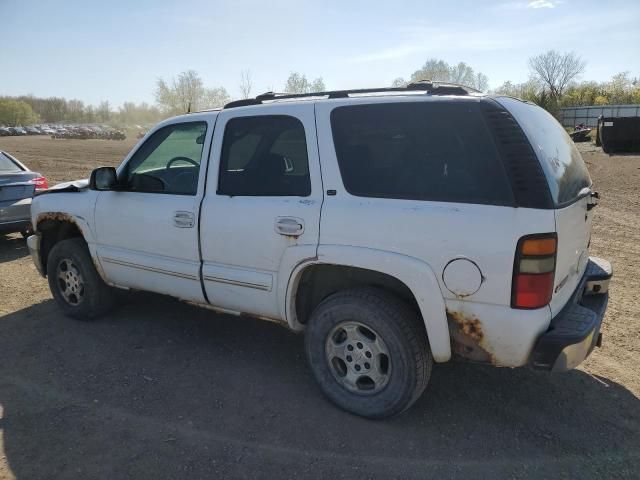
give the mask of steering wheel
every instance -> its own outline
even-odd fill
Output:
[[[190,158],[182,156],[178,156],[173,158],[167,163],[166,168],[167,170],[170,169],[171,165],[176,162],[179,161],[184,161],[191,164],[196,167],[199,167],[199,164],[195,161]]]

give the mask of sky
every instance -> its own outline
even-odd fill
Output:
[[[106,99],[115,107],[126,101],[153,103],[157,78],[169,79],[190,68],[198,72],[207,87],[224,86],[232,97],[238,98],[242,70],[250,70],[254,95],[270,90],[281,91],[290,72],[298,71],[311,79],[321,76],[329,89],[387,86],[397,77],[408,77],[431,57],[452,63],[465,62],[487,75],[492,89],[509,80],[517,84],[528,79],[528,58],[550,49],[575,52],[588,62],[582,80],[605,81],[618,72],[627,71],[640,78],[640,0],[444,0],[370,1],[238,0],[81,0],[0,0],[0,95],[63,96],[95,105]]]

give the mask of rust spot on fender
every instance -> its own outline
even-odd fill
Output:
[[[66,222],[71,223],[76,226],[82,235],[85,235],[80,226],[72,216],[66,213],[62,212],[45,212],[38,215],[36,221],[36,227],[41,223],[45,221],[49,221]]]
[[[482,323],[477,317],[461,312],[447,310],[447,316],[450,332],[452,348],[453,353],[457,356],[475,362],[496,364],[496,360],[494,354],[489,351],[486,344]]]

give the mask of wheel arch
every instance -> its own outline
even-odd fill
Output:
[[[416,258],[391,252],[352,246],[320,246],[317,257],[300,263],[293,270],[289,278],[283,298],[281,308],[290,328],[296,331],[304,330],[305,318],[299,318],[301,289],[304,288],[304,281],[314,269],[332,267],[343,270],[354,269],[372,272],[368,279],[375,279],[374,285],[381,286],[414,304],[423,319],[433,357],[436,362],[445,362],[451,358],[451,346],[444,299],[435,275],[428,264]],[[333,288],[321,287],[321,291],[311,302],[314,307],[319,298],[340,290],[345,286],[351,287],[364,284],[357,282],[362,278],[361,274],[355,273],[356,283],[350,283],[341,278]]]
[[[54,245],[63,240],[71,238],[82,238],[89,248],[91,258],[100,276],[105,280],[104,275],[100,266],[91,247],[93,243],[93,234],[86,220],[82,217],[63,212],[43,212],[38,214],[35,220],[35,231],[41,237],[40,254],[40,260],[45,275],[48,255]]]

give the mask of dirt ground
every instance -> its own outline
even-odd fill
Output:
[[[448,364],[436,367],[426,393],[408,413],[387,421],[368,421],[340,411],[323,398],[304,362],[302,337],[271,323],[220,315],[156,295],[135,293],[123,308],[91,324],[63,318],[53,302],[45,280],[39,277],[19,236],[0,237],[0,479],[101,478],[108,479],[223,478],[639,478],[640,471],[640,156],[607,156],[590,145],[580,145],[602,200],[597,208],[591,252],[612,261],[615,274],[608,311],[603,328],[604,342],[578,370],[555,375],[523,369],[502,369],[464,364]],[[8,151],[55,182],[85,177],[94,166],[118,164],[135,141],[66,140],[0,137],[0,149]]]

